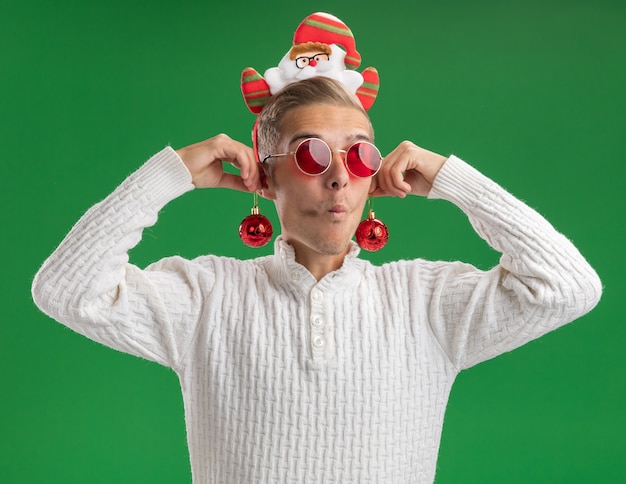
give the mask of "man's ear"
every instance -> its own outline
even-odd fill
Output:
[[[262,186],[263,186],[262,190],[258,192],[261,197],[271,200],[275,200],[276,198],[273,181],[271,176],[270,169],[268,165],[264,163],[258,163]]]
[[[371,195],[374,193],[378,186],[377,177],[375,176],[374,175],[371,179],[371,184],[368,192],[370,196]]]

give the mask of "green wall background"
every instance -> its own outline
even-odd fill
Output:
[[[312,11],[329,11],[346,21],[353,31],[365,65],[376,65],[381,75],[381,93],[371,112],[380,148],[386,153],[404,138],[441,153],[459,155],[536,208],[577,244],[601,275],[607,289],[597,310],[557,332],[461,374],[450,396],[436,483],[554,483],[623,482],[625,468],[624,353],[624,154],[626,150],[626,2],[605,0],[437,1],[324,0],[302,7],[292,2],[252,2],[109,0],[105,2],[24,0],[0,3],[0,72],[3,162],[1,179],[3,282],[0,333],[0,481],[8,483],[166,483],[190,481],[181,397],[175,373],[157,365],[104,348],[51,321],[32,305],[29,286],[36,270],[77,219],[152,154],[167,144],[177,147],[223,132],[247,142],[253,118],[244,106],[239,89],[239,72],[249,64],[261,71],[276,64],[288,48],[295,26]],[[131,256],[138,266],[175,253],[190,257],[209,252],[247,258],[268,252],[242,247],[235,230],[252,203],[252,196],[220,190],[197,190],[171,203]],[[386,250],[368,257],[376,262],[409,257],[470,261],[483,269],[497,263],[497,256],[473,233],[465,217],[449,203],[412,198],[376,200],[377,215],[388,223],[392,237]],[[276,221],[272,205],[265,201],[261,209]]]

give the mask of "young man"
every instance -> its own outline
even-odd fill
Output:
[[[102,202],[86,213],[38,273],[33,286],[34,299],[42,310],[82,334],[117,349],[173,367],[181,381],[194,482],[433,482],[446,401],[457,372],[521,345],[586,313],[598,302],[601,291],[599,278],[571,243],[538,214],[455,156],[446,158],[404,141],[386,157],[376,177],[353,176],[345,162],[345,151],[357,141],[374,141],[370,121],[356,98],[335,81],[318,77],[290,85],[272,98],[262,112],[258,127],[259,165],[251,148],[224,135],[175,151],[168,147],[154,156]],[[143,228],[155,223],[162,206],[196,186],[258,191],[275,202],[282,230],[273,255],[252,260],[206,256],[190,261],[174,256],[142,270],[128,263],[127,251],[139,241]],[[463,263],[400,261],[376,267],[358,258],[358,247],[351,241],[369,195],[405,197],[410,194],[450,200],[465,212],[481,237],[502,254],[501,263],[486,273]],[[305,173],[295,148],[305,139],[321,139],[333,151],[329,169],[316,177]],[[239,167],[240,176],[223,172],[225,161]]]

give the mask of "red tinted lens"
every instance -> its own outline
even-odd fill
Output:
[[[380,168],[382,160],[381,154],[375,146],[367,142],[358,142],[350,147],[346,156],[346,163],[348,168],[353,175],[360,177],[367,177],[372,176],[377,173]]]
[[[329,147],[320,139],[311,138],[303,141],[297,147],[295,155],[295,160],[299,168],[305,173],[311,175],[317,175],[321,174],[328,169],[332,158]]]

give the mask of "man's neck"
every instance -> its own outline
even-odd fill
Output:
[[[329,273],[338,269],[342,266],[346,256],[350,249],[349,244],[342,253],[336,254],[324,254],[296,242],[289,242],[294,247],[295,255],[295,260],[309,271],[318,282],[320,280]]]

